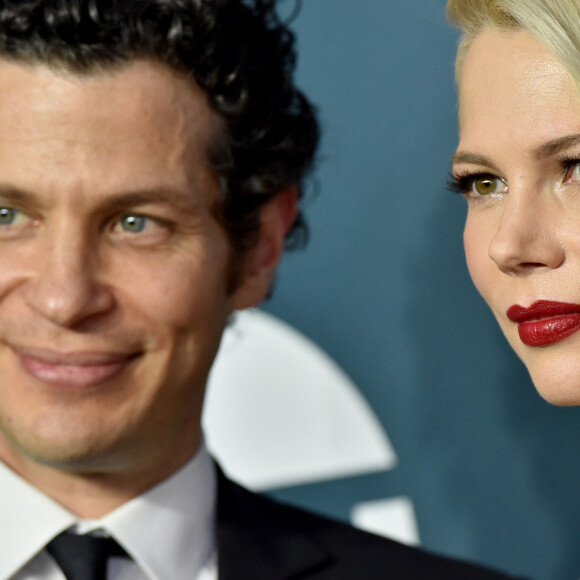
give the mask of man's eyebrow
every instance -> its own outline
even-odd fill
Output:
[[[110,210],[121,210],[142,205],[153,204],[172,205],[188,213],[197,209],[200,205],[193,193],[168,186],[160,186],[119,193],[107,196],[98,204]],[[49,205],[48,201],[41,195],[8,184],[0,183],[0,203],[12,203],[22,205],[37,205],[45,206]]]
[[[466,151],[459,151],[454,154],[452,161],[453,164],[459,164],[464,163],[483,166],[487,167],[495,171],[499,171],[498,167],[489,159],[481,155]]]
[[[37,201],[37,196],[33,193],[8,184],[0,183],[0,199],[4,202],[23,204],[31,203],[33,201]]]
[[[188,211],[195,210],[199,205],[194,194],[167,186],[157,187],[119,193],[105,198],[104,205],[113,208],[128,208],[143,205],[153,204],[174,205],[181,209]]]
[[[547,142],[539,146],[532,151],[531,154],[534,159],[539,160],[545,159],[554,156],[562,151],[577,145],[580,144],[580,134],[573,134],[557,138]]]

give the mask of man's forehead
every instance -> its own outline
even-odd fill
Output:
[[[206,179],[213,179],[208,157],[215,139],[215,119],[203,92],[184,77],[176,74],[166,66],[150,61],[137,61],[126,67],[88,76],[66,73],[41,65],[22,65],[0,60],[0,104],[0,176],[4,181],[27,191],[62,195],[66,192],[85,191],[97,196],[148,190],[190,191],[207,190]]]
[[[91,86],[118,84],[124,82],[136,82],[154,92],[158,84],[182,89],[186,93],[190,93],[197,99],[206,100],[205,93],[190,75],[171,66],[156,58],[138,57],[117,62],[103,64],[95,63],[94,67],[78,70],[61,61],[52,61],[48,62],[16,59],[0,55],[0,69],[6,74],[12,75],[14,79],[35,76],[40,82],[59,81],[73,85],[93,85]]]
[[[109,139],[117,139],[124,128],[142,127],[145,132],[157,125],[159,134],[165,134],[165,139],[176,137],[189,140],[193,139],[208,143],[213,140],[218,123],[216,116],[209,106],[206,95],[195,82],[162,63],[147,59],[141,59],[119,66],[86,74],[40,64],[21,63],[0,59],[0,86],[5,89],[0,91],[0,114],[9,122],[13,111],[27,110],[29,121],[26,131],[42,131],[44,122],[50,124],[51,132],[58,128],[51,122],[58,115],[65,130],[67,122],[76,123],[82,118],[85,125],[91,122],[100,124],[103,132],[111,131]],[[22,133],[26,127],[13,127]],[[26,99],[21,98],[26,93]]]

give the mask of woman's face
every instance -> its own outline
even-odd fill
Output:
[[[580,231],[580,100],[572,78],[544,46],[526,31],[508,32],[488,28],[475,39],[465,58],[460,83],[460,142],[452,164],[456,184],[469,201],[464,240],[468,267],[474,283],[491,308],[508,340],[527,367],[540,394],[550,402],[563,405],[580,405]]]

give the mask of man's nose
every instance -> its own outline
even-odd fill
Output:
[[[511,275],[528,275],[540,268],[558,268],[565,260],[565,251],[563,246],[560,242],[557,217],[558,209],[552,206],[558,202],[543,198],[540,192],[532,199],[528,197],[519,197],[509,194],[502,211],[497,230],[491,241],[488,251],[490,257],[502,272]]]
[[[25,298],[30,308],[56,325],[70,328],[75,327],[90,319],[109,311],[114,306],[114,299],[111,291],[99,276],[100,270],[98,252],[88,235],[79,231],[60,231],[48,236],[35,254],[36,264],[32,265],[32,274],[27,284]]]

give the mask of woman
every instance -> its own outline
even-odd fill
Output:
[[[464,238],[468,267],[474,283],[492,310],[509,342],[526,366],[540,394],[550,402],[560,405],[580,405],[580,212],[580,0],[449,0],[448,11],[450,18],[462,28],[463,34],[458,53],[456,73],[459,87],[460,140],[453,162],[453,188],[467,197],[468,209]]]

